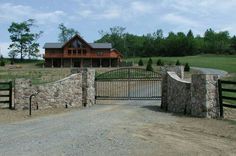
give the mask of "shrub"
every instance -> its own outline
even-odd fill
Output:
[[[157,62],[157,66],[163,66],[164,64],[161,59],[158,59]]]
[[[151,66],[153,62],[151,58],[150,57],[147,64],[151,64]]]
[[[143,66],[144,64],[141,58],[138,63],[139,66]]]
[[[44,61],[40,62],[39,62],[35,64],[35,66],[42,67],[43,67],[45,63],[44,62]]]
[[[179,60],[178,59],[176,62],[176,66],[182,65],[181,64]]]
[[[190,71],[190,67],[188,63],[186,63],[184,67],[184,71],[189,72]]]
[[[148,61],[148,63],[146,69],[148,71],[153,71],[152,62]]]
[[[0,66],[5,66],[5,61],[3,60],[0,61]]]

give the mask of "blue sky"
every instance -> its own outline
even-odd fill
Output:
[[[101,30],[109,30],[110,27],[115,26],[121,26],[126,27],[126,31],[132,33],[139,35],[145,34],[151,32],[151,33],[158,29],[163,29],[166,35],[170,31],[176,32],[181,31],[186,32],[191,28],[194,34],[202,34],[208,28],[212,28],[217,31],[221,31],[228,30],[232,36],[236,34],[236,15],[235,17],[236,0],[144,0],[65,0],[0,0],[0,53],[7,57],[8,47],[10,43],[9,34],[7,30],[12,21],[19,22],[31,18],[36,19],[38,27],[34,29],[37,31],[41,30],[45,31],[39,41],[41,46],[41,53],[43,53],[42,45],[46,42],[56,42],[58,38],[58,23],[64,23],[67,27],[71,27],[79,31],[82,37],[90,43],[100,38],[98,31]]]

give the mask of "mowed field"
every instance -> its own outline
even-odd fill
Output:
[[[158,59],[161,59],[164,63],[165,64],[170,64],[174,65],[175,64],[177,60],[179,60],[181,64],[189,63],[190,66],[198,67],[211,68],[224,70],[230,73],[236,73],[236,55],[212,55],[208,54],[210,55],[198,55],[194,56],[176,57],[151,57],[153,62],[154,67],[155,66]],[[133,61],[137,64],[140,59],[140,57],[135,57],[137,58],[132,58],[126,59],[129,61]],[[143,61],[146,66],[147,60],[148,62],[149,57],[145,57],[147,58],[142,58]]]
[[[16,78],[28,78],[32,80],[33,84],[38,84],[52,82],[61,79],[70,75],[70,68],[43,68],[39,66],[37,66],[38,63],[42,63],[42,61],[28,61],[30,62],[18,63],[17,63],[13,66],[9,65],[9,61],[5,67],[0,67],[0,81],[6,81],[13,80]],[[196,55],[198,56],[175,57],[152,57],[153,63],[153,67],[155,71],[159,71],[160,69],[156,64],[158,59],[161,59],[163,63],[169,65],[169,64],[173,65],[175,64],[177,60],[179,60],[181,64],[189,63],[190,67],[199,67],[219,69],[224,70],[230,73],[232,77],[230,79],[236,81],[236,55]],[[101,73],[117,68],[97,68],[96,70],[97,74],[101,74]],[[137,64],[140,59],[140,57],[137,57],[133,58],[129,58],[125,60],[130,61],[135,62],[136,66]],[[147,58],[142,58],[144,64],[143,68],[145,68],[149,57],[145,57]]]

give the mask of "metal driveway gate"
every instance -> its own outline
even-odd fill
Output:
[[[146,71],[145,69],[137,68],[123,68],[115,70],[114,70],[98,75],[95,79],[96,95],[96,99],[99,100],[104,100],[108,99],[113,100],[137,100],[135,99],[141,100],[145,99],[150,100],[156,100],[161,98],[161,78],[160,74],[157,73],[152,71]]]

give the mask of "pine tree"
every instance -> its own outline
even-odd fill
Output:
[[[190,71],[190,67],[188,63],[186,63],[184,69],[185,72],[189,72]]]
[[[152,62],[150,61],[149,60],[146,68],[147,71],[153,71]]]
[[[179,60],[176,61],[176,66],[177,66],[181,65]]]
[[[143,66],[144,64],[141,58],[138,63],[139,66]]]

